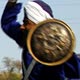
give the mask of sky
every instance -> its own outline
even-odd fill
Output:
[[[80,15],[79,17],[80,13],[80,0],[42,0],[45,2],[49,4],[53,11],[53,14],[55,18],[63,21],[68,24],[73,31],[75,35],[76,39],[76,45],[74,51],[77,53],[75,54],[80,54]],[[4,57],[9,57],[14,59],[21,60],[22,50],[16,43],[15,41],[10,38],[2,31],[1,26],[0,27],[0,61],[1,63]],[[4,10],[6,4],[8,0],[0,0],[0,20],[1,22],[1,17]],[[23,18],[23,13],[22,10],[18,17],[18,22],[19,20],[20,24]],[[17,1],[23,3],[23,7],[24,5],[24,4],[29,0],[19,0]],[[0,64],[0,65],[0,70],[2,67],[1,68],[2,64]]]

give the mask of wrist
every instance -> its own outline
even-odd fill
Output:
[[[8,0],[8,2],[13,2],[13,3],[18,1],[16,0]]]

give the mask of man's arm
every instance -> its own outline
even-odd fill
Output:
[[[21,24],[15,20],[17,20],[17,15],[19,14],[22,7],[22,4],[21,3],[11,2],[9,1],[11,0],[9,0],[6,5],[4,10],[3,13],[1,21],[1,26],[3,30],[7,35],[15,40],[18,44],[22,46],[23,45],[22,40],[23,34],[20,28]]]

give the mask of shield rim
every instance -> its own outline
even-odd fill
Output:
[[[34,27],[30,29],[28,35],[26,39],[26,44],[30,54],[34,60],[35,60],[40,63],[44,65],[53,66],[59,65],[65,62],[71,58],[72,57],[75,46],[75,40],[76,42],[75,37],[75,36],[72,30],[64,21],[57,19],[48,19],[39,23]],[[72,40],[72,45],[70,50],[69,51],[68,55],[62,59],[58,61],[49,63],[45,62],[42,61],[37,58],[32,51],[31,46],[31,39],[32,35],[37,28],[41,25],[45,23],[47,23],[48,22],[55,22],[61,24],[70,32]]]

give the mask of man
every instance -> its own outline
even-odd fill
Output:
[[[15,21],[17,20],[17,15],[19,14],[22,7],[22,4],[21,3],[17,3],[17,0],[8,0],[8,2],[3,13],[1,22],[3,31],[10,37],[14,40],[15,40],[18,45],[22,48],[23,48],[22,58],[26,69],[27,69],[30,64],[32,60],[32,56],[30,55],[26,46],[26,38],[28,33],[31,28],[37,26],[35,25],[42,21],[49,19],[52,19],[53,17],[52,11],[48,4],[44,3],[42,0],[38,0],[30,1],[25,5],[24,10],[24,15],[23,24],[22,26],[19,22]],[[46,66],[41,64],[37,62],[34,67],[29,77],[29,80],[65,80],[66,78],[66,77],[70,79],[80,79],[80,64],[79,60],[76,55],[77,54],[73,53],[73,56],[66,62],[60,65],[56,66]],[[22,67],[23,73],[23,80],[24,80],[25,74],[24,66]]]

